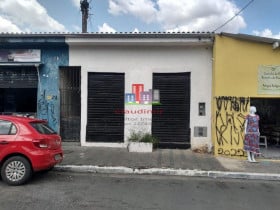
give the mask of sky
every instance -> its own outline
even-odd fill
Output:
[[[241,33],[280,39],[280,1],[278,0],[88,0],[90,6],[88,24],[88,32],[107,32],[111,33],[130,32],[215,32]],[[49,33],[56,32],[81,32],[81,19],[80,0],[0,0],[0,32],[17,32],[32,33],[45,32]]]

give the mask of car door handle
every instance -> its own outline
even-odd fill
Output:
[[[9,144],[9,142],[7,141],[1,141],[0,144],[3,145]]]

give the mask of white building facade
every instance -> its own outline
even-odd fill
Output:
[[[162,147],[173,148],[189,148],[212,147],[211,134],[211,106],[212,84],[212,67],[213,35],[208,33],[170,34],[152,34],[133,33],[128,34],[76,34],[66,36],[66,42],[69,46],[69,66],[76,67],[80,70],[81,92],[81,127],[80,138],[82,146],[122,147],[126,147],[131,132],[138,131],[151,133],[158,138]]]

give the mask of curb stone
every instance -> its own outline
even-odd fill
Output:
[[[87,165],[56,165],[53,170],[57,171],[66,172],[92,173],[115,174],[123,174],[146,175],[163,175],[176,176],[197,177],[220,178],[240,179],[257,180],[280,181],[280,174],[264,173],[259,173],[239,172],[217,171],[208,171],[193,169],[195,170],[185,169],[159,168],[150,168],[142,169],[125,167],[121,166],[111,167]]]

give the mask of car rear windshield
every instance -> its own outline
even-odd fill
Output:
[[[56,133],[53,129],[49,127],[47,123],[37,122],[32,122],[30,123],[32,127],[36,129],[39,133],[44,134],[54,134]]]

